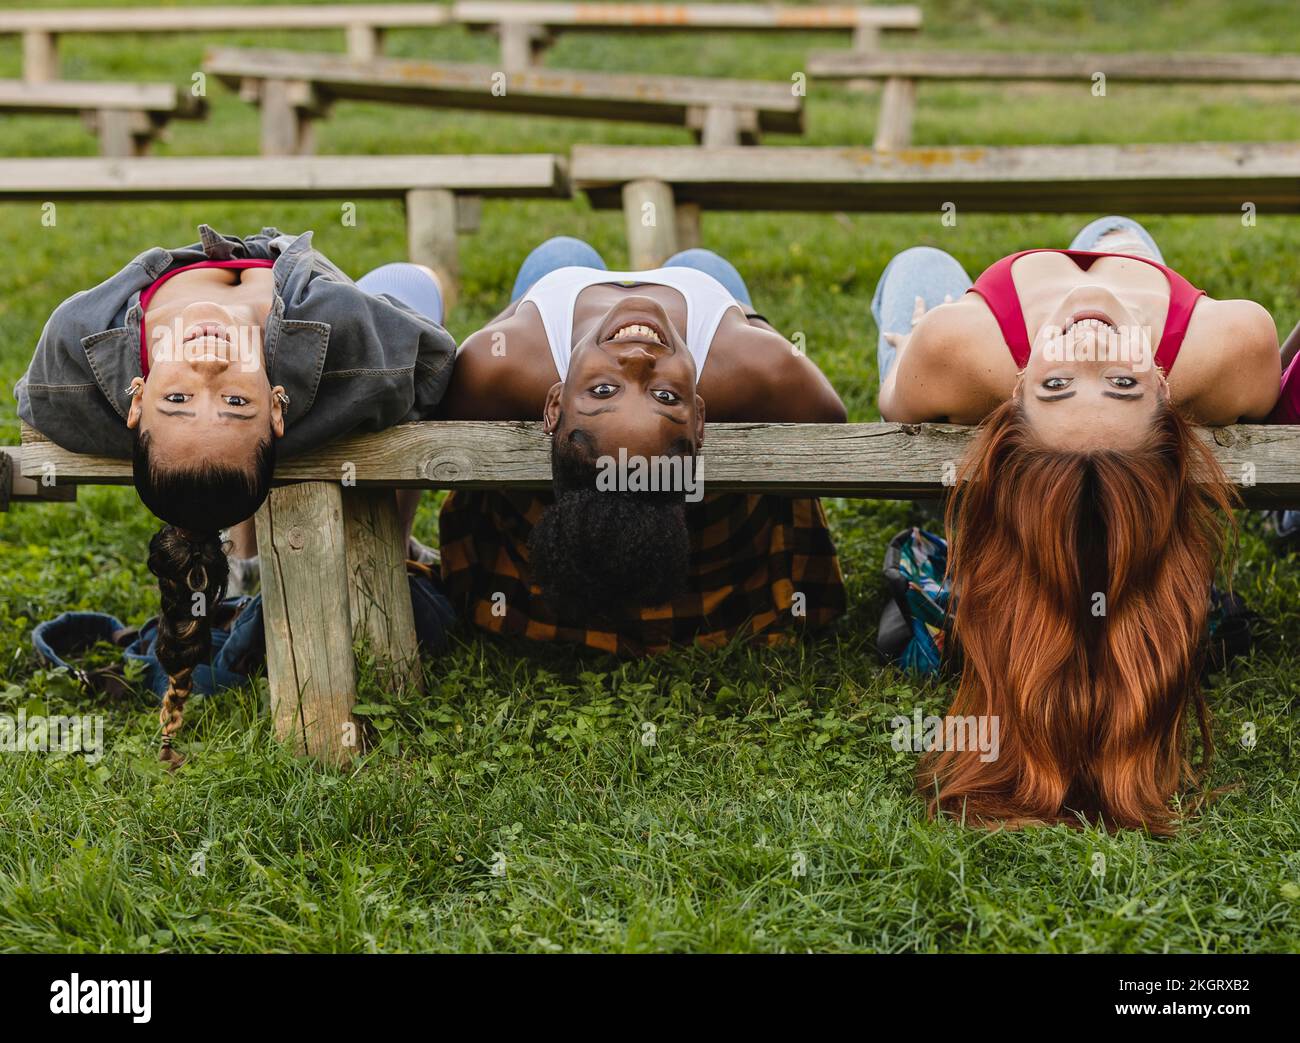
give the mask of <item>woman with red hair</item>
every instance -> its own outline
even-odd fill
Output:
[[[1207,755],[1211,738],[1199,678],[1211,583],[1223,552],[1235,498],[1230,483],[1191,425],[1267,419],[1279,399],[1280,359],[1276,329],[1266,310],[1250,300],[1214,300],[1167,266],[1146,230],[1127,218],[1109,217],[1085,227],[1068,250],[1026,250],[992,264],[973,284],[953,257],[928,247],[913,248],[891,260],[876,290],[872,311],[880,329],[881,415],[889,421],[981,424],[948,503],[952,589],[951,629],[962,670],[950,714],[998,717],[1002,739],[998,758],[949,749],[932,750],[921,761],[919,781],[934,814],[950,814],[978,826],[1088,821],[1168,833],[1176,821],[1171,801],[1191,772],[1188,712],[1195,710]]]

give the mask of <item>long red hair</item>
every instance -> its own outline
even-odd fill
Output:
[[[964,459],[946,512],[953,583],[952,636],[961,657],[961,675],[950,715],[997,715],[1001,754],[988,762],[976,752],[933,751],[920,761],[919,782],[934,814],[952,814],[974,825],[1078,822],[1080,817],[1112,826],[1171,832],[1175,823],[1170,801],[1182,783],[1196,781],[1190,758],[1189,712],[1197,715],[1206,764],[1212,751],[1208,713],[1199,684],[1210,588],[1230,530],[1235,496],[1214,456],[1176,409],[1164,402],[1144,442],[1134,450],[1059,451],[1036,441],[1017,394],[987,418]]]

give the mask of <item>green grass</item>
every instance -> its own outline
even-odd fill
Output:
[[[1210,694],[1220,751],[1210,783],[1230,790],[1172,839],[1061,828],[995,835],[927,822],[912,788],[913,756],[892,751],[886,722],[918,705],[938,713],[950,692],[879,666],[871,644],[883,592],[878,571],[885,540],[910,520],[906,503],[830,501],[852,606],[841,626],[789,650],[688,651],[629,664],[564,649],[505,644],[462,632],[452,652],[429,665],[425,698],[365,687],[378,748],[350,775],[323,774],[288,756],[269,736],[264,685],[194,704],[183,737],[190,764],[171,778],[156,763],[157,722],[148,697],[96,704],[33,661],[30,625],[68,608],[97,608],[138,623],[157,608],[143,553],[152,525],[129,491],[94,488],[73,505],[20,506],[0,518],[0,710],[104,713],[108,753],[95,765],[71,756],[8,755],[0,759],[0,951],[565,950],[1284,951],[1300,947],[1300,736],[1295,725],[1300,566],[1270,553],[1259,518],[1246,515],[1236,588],[1267,621],[1254,652],[1215,678]],[[877,417],[870,291],[891,254],[920,242],[947,248],[973,271],[1015,248],[1066,243],[1084,216],[963,216],[949,229],[934,215],[752,215],[705,215],[704,238],[741,268],[761,310],[783,329],[804,331],[809,351],[842,391],[854,421]],[[191,242],[200,220],[226,230],[315,228],[319,247],[354,274],[403,254],[402,217],[396,204],[360,200],[357,227],[340,223],[340,201],[296,204],[58,205],[56,226],[43,227],[39,205],[0,205],[0,384],[13,385],[51,308],[149,245]],[[1300,91],[1115,89],[1103,101],[1066,88],[931,87],[920,91],[919,144],[1300,139]],[[1151,4],[975,0],[926,4],[926,39],[896,45],[987,48],[1300,51],[1300,27],[1289,2]],[[686,143],[684,132],[635,126],[407,110],[344,104],[320,131],[322,153],[562,151],[579,142]],[[1216,295],[1256,298],[1289,330],[1298,315],[1300,219],[1264,214],[1248,229],[1233,216],[1147,220],[1169,259]],[[447,324],[461,338],[497,311],[525,252],[543,236],[587,236],[614,266],[626,263],[620,216],[568,202],[487,203],[480,234],[463,242],[464,296]],[[810,47],[843,45],[839,38],[700,38],[566,37],[549,57],[553,66],[788,78]],[[204,41],[185,36],[64,40],[67,77],[190,80]],[[254,112],[214,83],[210,121],[177,125],[164,154],[249,153],[257,148]],[[817,88],[809,101],[809,143],[869,143],[878,98]],[[95,143],[75,120],[0,117],[3,155],[91,155]],[[487,59],[487,39],[452,31],[393,34],[393,52]],[[243,44],[339,48],[336,34],[223,35]],[[18,45],[0,40],[0,77],[18,74]],[[0,415],[0,442],[18,438],[12,403]],[[433,496],[418,519],[422,537],[436,537]],[[1259,737],[1252,749],[1237,741],[1249,722]]]

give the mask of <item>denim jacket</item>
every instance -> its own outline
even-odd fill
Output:
[[[283,385],[290,399],[284,410],[285,433],[276,446],[282,456],[304,453],[351,432],[374,431],[430,415],[448,387],[455,355],[455,342],[441,326],[394,299],[365,293],[313,246],[311,231],[294,237],[270,227],[244,239],[220,234],[201,224],[199,243],[178,249],[153,248],[141,253],[111,278],[62,302],[47,322],[27,371],[14,388],[20,417],[62,447],[75,452],[130,457],[132,441],[126,425],[132,379],[141,375],[141,292],[170,269],[207,260],[271,259],[274,292],[263,341],[269,382]]]

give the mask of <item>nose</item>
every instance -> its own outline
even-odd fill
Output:
[[[619,366],[630,373],[634,373],[654,368],[657,356],[643,345],[629,345],[625,348],[620,349],[616,357]]]

